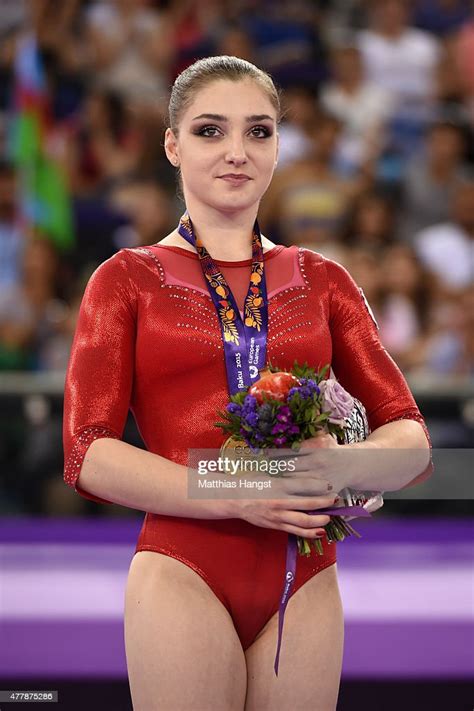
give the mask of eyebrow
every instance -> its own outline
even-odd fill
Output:
[[[223,115],[217,114],[208,113],[204,113],[195,117],[191,120],[205,119],[223,122],[228,122],[228,118]],[[271,116],[264,114],[260,114],[258,115],[252,115],[245,118],[246,122],[249,123],[267,120],[275,121]]]

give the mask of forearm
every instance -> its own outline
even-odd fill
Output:
[[[86,453],[77,483],[85,491],[112,502],[131,508],[159,514],[206,519],[220,519],[236,517],[231,510],[230,501],[217,499],[207,500],[189,499],[188,494],[188,468],[159,455],[143,450],[119,440],[108,438],[100,438],[92,442]]]
[[[344,446],[354,450],[353,464],[350,468],[348,486],[357,490],[396,491],[405,488],[417,477],[421,482],[430,475],[432,468],[429,443],[421,425],[414,420],[405,419],[386,424],[376,429],[365,441]]]

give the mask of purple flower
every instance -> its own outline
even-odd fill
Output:
[[[277,447],[280,446],[284,445],[286,443],[287,439],[285,436],[283,436],[275,438],[274,443]]]
[[[290,398],[297,393],[299,394],[302,399],[307,399],[313,395],[313,393],[319,394],[320,389],[316,381],[310,379],[300,378],[301,385],[297,387],[291,388],[288,394]]]
[[[251,412],[245,415],[245,423],[251,427],[255,427],[257,425],[258,421],[258,414],[255,412]]]
[[[240,414],[242,409],[241,406],[236,403],[230,402],[227,406],[227,411],[233,414]]]
[[[295,434],[300,432],[300,428],[298,425],[294,424],[287,430],[287,434]]]
[[[340,425],[344,424],[345,418],[349,416],[354,406],[354,400],[350,394],[334,379],[329,379],[321,382],[320,389],[323,395],[322,407],[324,411],[330,413],[329,422]]]
[[[317,394],[321,393],[320,392],[320,388],[316,381],[309,378],[306,384],[309,389]]]
[[[244,400],[244,405],[245,409],[251,410],[255,410],[257,405],[257,401],[255,397],[252,395],[246,395],[246,396]]]
[[[288,427],[286,424],[282,423],[278,423],[273,426],[271,430],[271,434],[277,434],[282,433],[287,431]]]
[[[317,381],[314,380],[309,378],[301,378],[300,380],[301,386],[307,387],[309,388],[311,392],[316,392],[318,395],[320,391],[319,385],[318,387]]]
[[[285,407],[281,407],[277,414],[276,419],[280,422],[290,422],[292,418],[292,415],[289,407],[287,406],[283,406]]]

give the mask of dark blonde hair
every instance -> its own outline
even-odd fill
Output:
[[[181,72],[175,80],[172,88],[169,103],[169,126],[176,136],[182,114],[200,89],[217,80],[241,81],[247,79],[251,79],[258,83],[267,95],[277,114],[277,124],[281,117],[280,96],[270,75],[250,62],[234,56],[221,55],[204,58],[197,61]]]

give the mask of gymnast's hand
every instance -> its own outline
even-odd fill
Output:
[[[322,527],[329,523],[330,517],[324,514],[308,514],[307,511],[330,507],[337,500],[337,491],[344,487],[344,483],[337,489],[333,479],[328,477],[331,472],[330,457],[320,458],[325,464],[321,464],[314,455],[314,450],[329,449],[339,446],[333,437],[324,433],[303,442],[298,454],[292,452],[283,459],[292,460],[292,466],[283,474],[272,477],[272,492],[277,498],[246,499],[234,502],[238,508],[237,516],[257,526],[280,530],[307,538],[316,538],[324,534]]]
[[[302,476],[307,475],[309,483],[314,476],[327,482],[327,490],[337,493],[349,485],[349,478],[351,474],[351,468],[356,463],[354,459],[355,455],[350,445],[338,445],[336,438],[328,433],[320,432],[315,436],[302,442],[297,453],[294,472]],[[295,491],[299,494],[304,493],[299,489],[294,488],[292,478],[288,478],[286,486],[287,493]],[[298,478],[296,487],[300,487],[300,483]],[[310,488],[308,493],[312,493]]]

